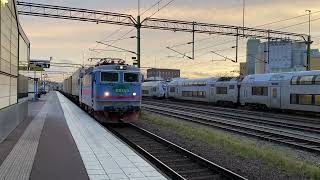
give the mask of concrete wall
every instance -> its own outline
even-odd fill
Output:
[[[8,135],[23,121],[27,118],[28,112],[28,103],[27,99],[24,101],[19,103],[0,110],[0,143],[4,140],[5,140]]]

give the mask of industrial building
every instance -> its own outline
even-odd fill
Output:
[[[257,73],[255,71],[256,62],[258,58],[257,59],[260,44],[260,40],[258,39],[249,39],[247,42],[247,69],[246,67],[247,71],[246,75],[247,74],[253,74]]]
[[[23,81],[27,79],[21,75],[19,78],[18,67],[19,61],[28,61],[30,54],[30,43],[28,39],[22,29],[19,22],[16,4],[16,1],[12,0],[5,1],[1,1],[1,14],[0,12],[1,20],[1,44],[0,73],[0,143],[10,134],[10,132],[14,129],[26,118],[28,111],[28,102],[26,97],[28,93],[28,89],[27,84],[29,84]]]
[[[310,68],[312,70],[320,70],[320,53],[319,49],[313,49],[311,52]]]
[[[283,72],[302,71],[306,70],[306,43],[298,43],[290,41],[278,41],[264,42],[260,43],[259,41],[254,39],[255,40],[248,40],[247,53],[247,62],[248,74],[257,74],[272,73]]]
[[[248,72],[247,65],[247,63],[240,63],[240,75],[242,76],[246,76]]]
[[[153,69],[148,69],[147,72],[147,76],[148,80],[150,78],[159,77],[163,79],[164,80],[172,80],[174,78],[179,78],[180,76],[180,70],[176,69],[161,69],[151,68]]]

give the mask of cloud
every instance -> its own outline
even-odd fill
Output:
[[[90,23],[73,21],[23,16],[21,20],[23,27],[31,42],[32,50],[31,48],[32,57],[46,57],[53,56],[57,61],[67,59],[75,63],[83,62],[83,55],[85,49],[85,58],[98,56],[127,58],[130,64],[132,54],[128,53],[105,52],[98,54],[88,51],[88,47],[105,48],[103,45],[96,46],[95,41],[105,39],[117,39],[127,33],[131,28],[124,28],[111,37],[107,37],[112,33],[118,30],[119,26]],[[192,38],[190,33],[176,33],[167,31],[147,30],[142,31],[142,64],[147,67],[176,68],[181,69],[184,76],[193,77],[200,77],[211,76],[223,72],[228,72],[239,69],[239,65],[229,62],[214,63],[209,60],[219,58],[210,53],[211,50],[216,50],[230,48],[234,43],[222,45],[223,46],[209,48],[202,51],[196,51],[197,60],[192,62],[191,60],[176,58],[167,58],[167,56],[175,56],[179,55],[165,48],[171,45],[190,42]],[[201,22],[235,25],[242,25],[242,0],[219,1],[217,0],[176,0],[173,4],[158,13],[155,17],[173,19],[187,20]],[[305,9],[320,10],[320,1],[316,0],[300,1],[302,0],[283,0],[279,1],[271,0],[266,1],[262,0],[247,0],[246,15],[246,20],[245,22],[247,26],[254,26],[277,20],[295,16],[305,14]],[[127,13],[135,16],[137,12],[136,5],[136,1],[122,0],[118,1],[106,0],[95,0],[87,1],[73,0],[67,1],[59,0],[55,0],[48,3],[57,5],[96,9],[115,12]],[[226,37],[220,36],[196,43],[196,50],[235,39],[232,37]],[[129,39],[115,43],[116,46],[131,50],[136,50],[136,43],[134,39]],[[293,24],[307,20],[307,16],[286,22],[268,26],[263,28],[275,29],[287,25]],[[307,24],[303,24],[294,28],[284,29],[287,31],[294,31],[302,33],[307,33]],[[312,33],[320,36],[320,20],[312,23]],[[144,10],[157,1],[142,0],[142,8]],[[187,45],[176,48],[181,52],[189,52],[191,49],[191,45]],[[236,53],[232,50],[220,52],[225,56],[234,57]],[[240,45],[242,48],[240,54],[245,54],[245,39],[242,39]],[[196,39],[208,38],[213,36],[196,34]],[[48,4],[47,0],[35,0],[31,2]],[[313,18],[320,18],[320,13],[313,14]],[[134,36],[136,31],[133,31],[126,36]],[[320,37],[315,44],[320,48]],[[245,60],[242,56],[241,61]],[[149,12],[146,16],[153,12]],[[202,56],[199,55],[209,53]],[[155,57],[157,61],[155,64]]]

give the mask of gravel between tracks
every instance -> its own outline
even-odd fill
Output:
[[[223,149],[219,147],[206,144],[203,142],[188,139],[179,135],[175,132],[155,124],[151,124],[147,122],[143,120],[136,122],[137,125],[150,131],[164,138],[201,156],[215,163],[227,168],[232,171],[241,175],[249,179],[273,180],[276,179],[308,179],[304,177],[296,177],[289,176],[277,169],[269,167],[262,162],[261,160],[257,159],[246,159],[224,151]],[[291,148],[281,146],[277,144],[271,143],[265,141],[261,141],[243,136],[235,135],[239,137],[247,138],[254,141],[259,144],[263,145],[267,144],[277,149],[279,148],[280,150],[291,153],[299,159],[304,160],[309,160],[320,164],[320,156],[311,153],[298,150],[295,150]],[[204,126],[192,123],[193,127],[202,127]],[[175,119],[175,121],[180,121],[182,120]],[[225,133],[230,133],[228,132],[221,131]],[[229,134],[236,135],[232,133],[231,133]]]

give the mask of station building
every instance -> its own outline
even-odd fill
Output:
[[[180,70],[176,69],[161,69],[151,68],[153,69],[148,69],[147,72],[147,78],[152,78],[159,77],[163,79],[164,80],[171,80],[175,78],[180,78]]]
[[[14,0],[0,0],[1,4],[0,14],[1,18],[1,27],[0,31],[1,35],[0,48],[1,46],[0,71],[0,140],[1,143],[10,133],[14,129],[26,118],[28,111],[28,104],[26,96],[27,83],[25,81],[25,77],[21,76],[19,77],[19,61],[23,61],[28,62],[30,55],[30,43],[27,37],[21,28],[18,17],[16,1]],[[17,92],[19,88],[20,93]]]

